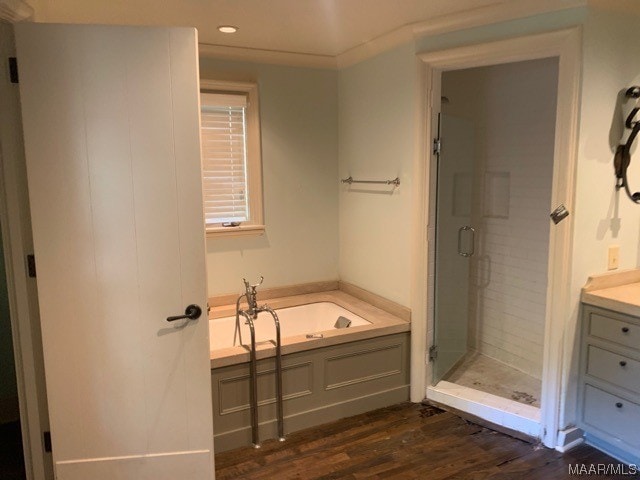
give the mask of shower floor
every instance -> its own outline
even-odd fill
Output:
[[[541,381],[507,365],[477,352],[473,352],[468,355],[444,377],[446,381],[529,405],[540,408]]]

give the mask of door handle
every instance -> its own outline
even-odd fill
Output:
[[[185,315],[171,316],[166,319],[169,322],[171,322],[184,319],[195,320],[201,316],[202,312],[201,308],[198,305],[192,304],[187,306],[185,310]]]
[[[459,228],[458,235],[458,255],[465,257],[470,257],[474,255],[475,251],[475,230],[470,226],[464,226]],[[469,231],[471,234],[471,252],[462,252],[462,236],[464,231]]]

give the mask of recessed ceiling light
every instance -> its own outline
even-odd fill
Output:
[[[235,33],[238,31],[238,27],[230,25],[221,25],[217,27],[220,32],[225,33]]]

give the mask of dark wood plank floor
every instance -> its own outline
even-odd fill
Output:
[[[288,435],[285,442],[265,441],[261,449],[243,448],[216,455],[216,480],[236,479],[299,480],[358,479],[555,479],[572,478],[568,465],[619,464],[615,460],[588,446],[581,446],[563,455],[555,451],[490,430],[432,406],[403,403]],[[592,475],[588,478],[633,478],[628,476],[600,476]]]

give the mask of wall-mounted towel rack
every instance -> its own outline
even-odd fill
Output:
[[[341,180],[341,183],[354,184],[352,183],[375,184],[382,184],[398,186],[400,185],[400,181],[399,176],[391,180],[381,180],[377,181],[371,180],[355,180],[350,176],[347,178]]]

